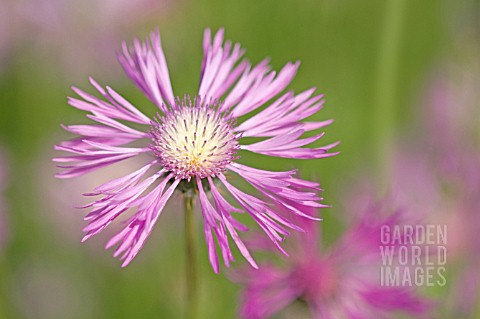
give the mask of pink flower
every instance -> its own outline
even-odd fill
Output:
[[[402,207],[407,206],[412,214],[408,217],[414,225],[416,221],[429,225],[446,225],[448,232],[447,252],[448,286],[444,289],[447,293],[441,312],[448,317],[458,317],[465,318],[475,316],[475,310],[480,294],[480,278],[478,271],[480,264],[480,213],[480,201],[477,194],[480,186],[480,174],[478,168],[480,164],[479,142],[480,132],[478,124],[479,113],[478,102],[478,87],[480,64],[475,60],[466,71],[463,66],[446,65],[441,70],[449,70],[442,76],[435,76],[429,87],[423,107],[423,117],[419,117],[418,125],[421,130],[412,132],[416,135],[415,141],[408,135],[402,146],[397,149],[391,167],[392,202]],[[364,186],[354,186],[356,190],[372,188],[373,182]],[[369,180],[365,175],[363,181]],[[366,196],[359,196],[361,200]]]
[[[466,190],[480,187],[480,174],[477,173],[478,169],[480,152],[480,129],[478,123],[480,116],[480,110],[478,106],[478,87],[480,67],[480,63],[476,60],[470,63],[468,70],[464,70],[464,66],[446,66],[445,69],[450,70],[446,74],[435,78],[428,92],[422,125],[427,128],[425,143],[430,151],[430,160],[434,161],[437,172],[448,182]]]
[[[379,251],[380,241],[380,229],[382,225],[394,225],[402,221],[402,213],[398,211],[392,214],[386,214],[386,207],[376,205],[363,212],[335,244],[323,251],[320,247],[319,232],[310,221],[303,221],[304,228],[310,229],[310,236],[293,237],[290,248],[292,255],[289,260],[284,260],[283,267],[270,264],[262,265],[259,270],[246,269],[235,276],[237,281],[242,282],[245,286],[242,296],[241,314],[243,318],[254,319],[267,318],[282,310],[299,300],[307,305],[313,318],[325,319],[348,318],[391,318],[393,313],[402,312],[424,318],[431,306],[431,302],[416,295],[415,291],[409,287],[385,287],[380,284],[381,255]]]
[[[437,186],[430,191],[437,197],[424,199],[425,204],[429,206],[428,219],[447,224],[449,233],[448,252],[449,262],[455,270],[450,276],[454,280],[450,287],[449,296],[450,302],[444,303],[448,306],[443,311],[453,317],[474,317],[480,294],[480,278],[478,271],[480,264],[480,200],[478,196],[478,190],[480,186],[480,173],[478,168],[480,164],[480,132],[478,121],[480,117],[478,85],[480,78],[480,65],[476,55],[469,56],[469,45],[478,48],[478,43],[473,41],[466,47],[462,46],[467,56],[461,63],[445,65],[441,70],[448,70],[441,76],[435,77],[428,92],[422,125],[428,129],[424,143],[428,146],[428,154],[423,150],[415,152],[415,156],[424,158],[426,163],[424,170],[430,172],[425,179],[429,184]]]
[[[150,234],[166,203],[176,189],[198,191],[210,261],[215,272],[220,271],[215,242],[216,236],[226,267],[233,260],[227,235],[229,234],[243,255],[253,267],[258,267],[237,233],[248,229],[233,218],[232,213],[246,211],[279,248],[284,236],[289,234],[288,228],[300,230],[294,223],[272,208],[272,204],[278,205],[292,214],[317,219],[303,213],[303,208],[324,207],[318,194],[318,184],[296,178],[296,170],[275,172],[258,169],[240,164],[238,160],[243,151],[277,157],[302,159],[325,158],[336,154],[327,152],[338,143],[316,148],[303,147],[321,138],[323,133],[302,139],[303,134],[326,126],[333,121],[307,122],[301,121],[319,111],[323,105],[322,95],[314,95],[314,88],[296,95],[290,91],[282,93],[295,76],[299,63],[287,63],[278,74],[271,70],[266,59],[255,66],[242,59],[244,51],[239,45],[223,40],[223,29],[216,34],[212,42],[210,30],[206,29],[203,45],[204,53],[199,91],[196,97],[175,97],[169,78],[169,74],[158,31],[153,33],[144,44],[137,39],[130,48],[124,43],[118,58],[127,75],[156,106],[159,112],[153,121],[110,87],[103,88],[91,78],[90,82],[103,98],[96,97],[74,87],[80,98],[69,98],[69,105],[91,113],[87,115],[96,125],[73,125],[64,127],[67,131],[80,135],[75,139],[61,143],[56,149],[74,154],[53,159],[65,170],[56,176],[60,178],[72,178],[124,160],[142,155],[149,158],[148,163],[130,174],[108,182],[94,189],[91,195],[102,197],[86,207],[94,208],[86,217],[85,240],[100,232],[128,210],[134,208],[137,212],[127,221],[127,226],[107,243],[107,248],[119,244],[113,256],[120,256],[125,267],[136,256]],[[231,184],[225,173],[239,175],[258,191],[262,198],[242,191]],[[219,188],[226,189],[241,208],[235,207],[226,200]],[[253,111],[260,111],[240,123],[236,123],[238,118]],[[246,145],[242,137],[254,137],[262,139]],[[135,123],[135,128],[127,125],[123,121]]]

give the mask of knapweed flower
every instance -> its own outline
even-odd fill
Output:
[[[223,44],[224,30],[218,31],[212,42],[211,33],[207,28],[204,36],[200,83],[197,97],[175,97],[169,78],[169,74],[158,30],[143,43],[136,39],[130,48],[124,43],[118,58],[127,75],[158,108],[158,114],[151,120],[111,87],[102,88],[94,79],[89,80],[103,98],[99,98],[76,88],[73,89],[81,98],[69,98],[69,104],[76,108],[90,112],[87,117],[94,121],[96,125],[75,125],[63,127],[68,131],[81,136],[75,139],[61,143],[56,149],[74,154],[53,159],[66,170],[56,175],[60,178],[72,178],[114,163],[144,154],[151,156],[150,162],[132,173],[108,182],[96,188],[90,195],[103,196],[86,207],[94,208],[86,217],[85,240],[98,233],[132,207],[137,211],[128,221],[126,227],[107,243],[107,248],[119,244],[113,256],[119,256],[127,266],[145,243],[168,200],[176,189],[194,189],[198,194],[204,222],[204,229],[211,264],[215,272],[220,271],[215,242],[216,236],[226,267],[233,259],[227,234],[231,236],[241,253],[253,267],[258,267],[237,233],[247,228],[232,217],[231,213],[246,211],[278,247],[284,236],[290,234],[286,228],[301,229],[273,208],[275,204],[296,215],[316,219],[303,213],[303,208],[324,206],[318,194],[318,184],[295,177],[296,170],[275,172],[250,167],[239,163],[241,152],[246,151],[276,157],[303,159],[325,158],[336,154],[327,152],[337,143],[317,148],[304,147],[322,137],[323,133],[302,138],[303,133],[324,127],[333,121],[301,122],[306,118],[320,110],[323,105],[322,95],[314,95],[314,88],[297,95],[290,91],[281,94],[296,75],[299,63],[287,63],[278,74],[271,70],[266,59],[254,67],[246,60],[241,60],[244,50],[228,41]],[[245,193],[230,183],[225,172],[239,175],[258,191],[258,195]],[[241,208],[235,207],[225,199],[220,187],[228,191]],[[242,137],[255,137],[261,140],[249,144],[243,143]],[[257,111],[241,123],[237,123],[238,117]],[[135,126],[128,126],[125,122],[133,122]]]
[[[419,296],[412,287],[389,287],[381,285],[380,276],[382,261],[379,250],[381,226],[386,225],[394,225],[402,220],[402,213],[398,210],[389,215],[382,205],[374,205],[362,213],[335,244],[323,251],[320,247],[320,234],[318,224],[305,219],[300,223],[307,232],[308,236],[292,236],[288,250],[292,255],[279,266],[272,263],[261,265],[260,269],[242,269],[232,277],[245,286],[242,295],[240,313],[242,318],[251,319],[268,318],[297,302],[307,306],[308,318],[328,319],[333,318],[391,318],[395,314],[401,312],[426,319],[432,302]],[[299,318],[302,314],[297,307],[294,317]],[[266,247],[265,243],[256,246]]]

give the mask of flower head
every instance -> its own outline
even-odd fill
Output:
[[[60,143],[56,149],[74,154],[53,159],[65,169],[56,176],[60,178],[72,178],[129,158],[146,155],[150,158],[149,163],[127,175],[108,182],[96,188],[90,195],[100,195],[100,199],[85,207],[93,207],[85,219],[89,221],[84,240],[98,233],[129,209],[136,208],[136,213],[127,221],[127,226],[108,242],[107,248],[119,244],[114,254],[122,257],[124,267],[132,260],[144,244],[167,202],[175,190],[193,189],[198,195],[204,221],[204,229],[211,263],[215,271],[219,270],[215,241],[216,236],[226,267],[233,259],[227,234],[230,235],[244,257],[256,268],[256,264],[237,233],[248,229],[233,218],[232,213],[246,211],[277,246],[289,232],[287,228],[301,230],[298,226],[272,207],[276,205],[291,214],[316,219],[302,212],[305,207],[324,207],[318,194],[318,184],[296,178],[294,170],[275,172],[253,168],[238,163],[242,150],[277,157],[305,159],[329,157],[336,154],[327,152],[337,143],[318,148],[303,147],[322,137],[323,133],[303,138],[303,134],[330,124],[331,120],[320,122],[301,122],[306,118],[320,110],[323,105],[322,95],[313,95],[314,88],[297,95],[290,91],[281,94],[295,76],[299,63],[288,63],[278,74],[271,70],[266,60],[253,67],[247,60],[241,60],[244,50],[228,41],[223,44],[223,30],[218,31],[212,42],[210,30],[205,30],[200,86],[197,97],[184,96],[182,100],[174,95],[158,31],[151,34],[150,40],[143,43],[136,39],[130,48],[124,43],[118,58],[127,75],[159,109],[155,119],[150,119],[110,87],[103,88],[91,78],[91,83],[103,98],[96,97],[74,87],[80,98],[69,98],[69,105],[91,113],[87,115],[96,125],[71,125],[63,128],[81,137]],[[246,193],[231,184],[225,172],[237,174],[255,188],[261,196]],[[218,187],[226,189],[242,209],[228,203]],[[246,136],[261,138],[256,142],[246,145],[241,139]],[[240,117],[253,111],[258,111],[237,126],[236,120]],[[124,122],[134,122],[145,129],[132,128]]]
[[[381,259],[379,251],[380,239],[380,230],[382,225],[394,225],[401,220],[403,214],[399,211],[392,214],[385,214],[383,205],[375,205],[364,211],[335,244],[323,252],[319,246],[320,240],[318,231],[312,221],[303,221],[302,224],[311,231],[310,235],[293,237],[291,244],[292,258],[285,262],[286,266],[281,267],[271,264],[263,265],[259,270],[247,269],[241,271],[237,279],[246,286],[242,296],[241,317],[251,319],[268,318],[298,301],[307,305],[313,318],[391,318],[391,315],[400,311],[424,318],[431,306],[431,302],[416,295],[414,290],[409,287],[387,287],[381,286],[379,278]]]

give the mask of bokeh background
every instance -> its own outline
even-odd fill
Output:
[[[450,156],[467,149],[471,175],[478,170],[479,157],[480,17],[480,1],[350,0],[213,0],[202,1],[174,0],[0,0],[0,318],[179,318],[183,316],[185,299],[182,203],[170,202],[144,249],[126,270],[103,247],[109,234],[101,235],[81,245],[84,212],[73,208],[86,202],[81,195],[100,183],[130,170],[130,162],[74,180],[54,180],[56,169],[50,159],[55,156],[53,145],[70,136],[60,128],[60,124],[85,123],[85,114],[67,105],[66,96],[72,95],[71,85],[89,90],[88,76],[113,87],[148,115],[154,114],[155,108],[123,75],[115,54],[123,39],[130,43],[136,35],[143,39],[153,28],[159,27],[175,93],[194,93],[198,85],[204,29],[225,27],[227,37],[247,48],[246,57],[256,63],[268,55],[274,68],[279,69],[288,61],[301,60],[300,70],[291,87],[297,92],[315,86],[326,95],[326,106],[315,119],[335,119],[323,141],[341,141],[338,157],[303,162],[280,159],[243,157],[244,162],[275,169],[299,167],[303,177],[319,180],[324,188],[325,201],[334,207],[323,212],[323,234],[326,246],[340,236],[356,193],[372,188],[374,196],[391,193],[432,220],[448,220],[451,238],[462,237],[457,240],[461,254],[449,251],[448,286],[428,289],[426,293],[442,301],[439,317],[449,318],[458,304],[459,293],[474,280],[468,275],[462,281],[462,270],[477,253],[468,248],[478,233],[472,230],[472,237],[456,235],[466,232],[464,223],[479,225],[480,219],[461,211],[479,214],[478,205],[460,205],[476,196],[470,194],[464,198],[457,194],[466,182],[460,176],[457,183],[447,183],[449,201],[445,204],[444,185],[425,177],[434,163],[429,158],[443,142]],[[228,279],[228,270],[216,276],[209,266],[205,246],[199,230],[202,318],[235,318],[240,288]],[[478,294],[468,293],[473,300],[462,318],[480,318]],[[461,161],[451,173],[455,176],[466,164]],[[426,193],[425,179],[434,184]],[[237,257],[236,267],[245,263]]]

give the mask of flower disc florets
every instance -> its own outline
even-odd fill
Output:
[[[232,119],[223,113],[218,111],[219,101],[212,101],[206,104],[198,96],[192,100],[186,96],[183,100],[177,99],[175,106],[165,115],[158,115],[152,124],[150,135],[153,142],[150,146],[155,155],[159,157],[163,166],[168,170],[174,173],[177,178],[190,180],[194,175],[200,178],[213,177],[225,170],[226,166],[234,160],[239,146],[238,140],[239,136],[234,133]]]

